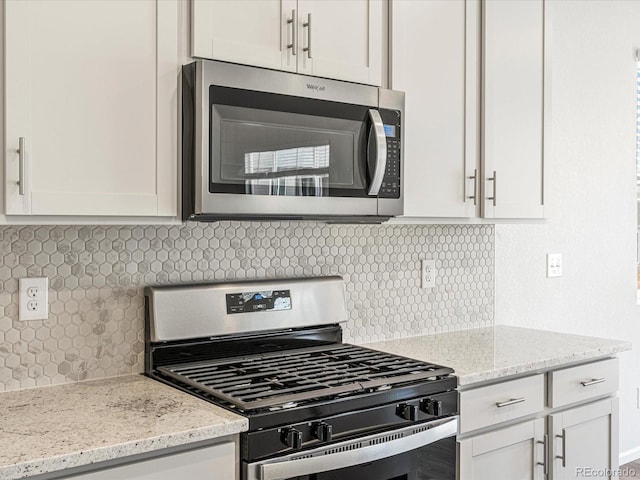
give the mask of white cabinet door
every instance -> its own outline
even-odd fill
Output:
[[[542,480],[544,476],[544,419],[536,419],[513,426],[459,441],[459,480],[494,480],[498,479],[521,480]]]
[[[483,114],[483,180],[485,187],[483,202],[483,216],[487,218],[543,218],[543,149],[544,91],[544,59],[545,47],[544,24],[544,0],[505,1],[501,0],[485,0],[483,14],[484,109]]]
[[[479,94],[478,51],[479,2],[475,0],[438,0],[419,2],[412,0],[396,0],[392,2],[391,59],[391,88],[406,92],[404,147],[404,215],[410,217],[467,217],[476,215],[476,183],[473,179],[478,159],[477,143]]]
[[[236,471],[235,445],[232,441],[217,445],[128,464],[123,466],[113,467],[90,473],[67,477],[63,480],[176,480],[180,479],[225,480],[233,480],[237,478]]]
[[[383,2],[379,0],[298,0],[298,72],[311,75],[374,85],[382,85],[382,72],[381,68],[383,45]]]
[[[296,24],[296,0],[193,0],[192,5],[192,56],[276,69],[293,71],[297,68],[293,37]]]
[[[591,476],[595,476],[593,472],[600,471],[604,472],[617,469],[619,461],[618,456],[618,398],[610,398],[598,402],[575,408],[559,413],[550,415],[550,436],[553,446],[551,454],[552,464],[550,480],[582,479]],[[600,473],[599,478],[613,478],[609,476],[604,477]]]
[[[5,4],[5,149],[6,214],[67,215],[171,216],[177,215],[177,81],[179,72],[178,51],[178,1],[172,0],[114,2],[110,0],[83,2],[72,0],[41,1],[7,0]]]

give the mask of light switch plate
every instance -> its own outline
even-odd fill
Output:
[[[23,278],[19,279],[19,321],[43,320],[48,318],[48,277],[37,277],[35,278]]]
[[[547,278],[560,277],[563,275],[562,262],[562,254],[558,253],[554,254],[548,253],[547,256]]]

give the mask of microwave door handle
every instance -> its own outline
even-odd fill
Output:
[[[378,195],[381,186],[383,181],[387,162],[387,153],[386,138],[382,119],[378,110],[374,109],[370,109],[368,113],[372,123],[370,131],[370,139],[375,134],[376,154],[374,171],[369,189],[368,194],[374,196]]]
[[[295,460],[284,460],[280,462],[264,464],[260,466],[260,475],[259,480],[283,480],[362,464],[408,452],[455,435],[458,429],[458,418],[454,417],[446,422],[412,435],[377,444],[331,454]],[[359,439],[351,443],[357,443],[367,439]]]

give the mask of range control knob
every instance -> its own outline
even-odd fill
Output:
[[[302,433],[294,428],[289,428],[282,430],[281,437],[282,442],[289,447],[295,449],[300,449],[302,446]]]
[[[443,415],[443,406],[441,400],[434,400],[430,398],[426,398],[428,399],[423,400],[421,406],[423,411],[430,415],[439,416]]]
[[[331,441],[332,437],[332,425],[328,424],[324,422],[318,422],[313,425],[313,433],[316,438],[321,441]]]
[[[415,405],[407,404],[400,404],[397,408],[397,415],[406,420],[413,421],[417,421],[417,414],[418,410]]]

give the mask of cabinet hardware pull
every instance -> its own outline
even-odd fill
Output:
[[[516,404],[525,402],[525,397],[521,397],[521,398],[511,399],[508,401],[495,403],[497,407],[500,408]]]
[[[468,176],[467,178],[474,181],[473,184],[473,195],[469,196],[468,195],[465,199],[466,202],[466,199],[472,199],[473,201],[474,206],[477,205],[477,188],[478,180],[477,169],[474,169],[474,173],[472,176]],[[465,184],[466,186],[466,181]]]
[[[296,9],[293,9],[291,13],[291,18],[287,20],[287,24],[291,26],[291,43],[287,44],[287,49],[292,49],[292,55],[297,55],[296,48]]]
[[[308,13],[307,20],[308,21],[303,23],[303,27],[307,27],[307,46],[303,48],[303,51],[307,52],[307,55],[310,60],[312,58],[311,43],[311,13]]]
[[[585,387],[602,383],[606,381],[606,378],[598,378],[588,381],[584,381],[580,382],[583,387]]]
[[[493,181],[493,196],[489,197],[486,198],[493,201],[493,205],[494,207],[496,206],[497,198],[497,175],[496,171],[493,171],[493,177],[490,177],[486,179],[489,181]]]
[[[561,438],[562,440],[562,456],[556,455],[555,458],[563,460],[562,461],[562,468],[566,467],[566,438],[565,431],[563,428],[563,432],[562,435],[556,435],[557,438]]]
[[[19,195],[25,195],[25,137],[19,137],[19,147],[17,151],[19,155],[19,178],[18,182],[19,188]]]
[[[544,475],[548,475],[549,458],[548,439],[548,435],[544,433],[543,437],[543,441],[537,441],[537,444],[543,444],[543,462],[537,462],[537,465],[543,466],[543,471]]]
[[[387,153],[386,140],[383,121],[378,110],[374,109],[370,109],[368,113],[371,120],[370,135],[370,139],[375,139],[376,149],[375,165],[373,168],[373,177],[368,192],[369,195],[378,195],[380,189],[383,181],[387,163]]]

